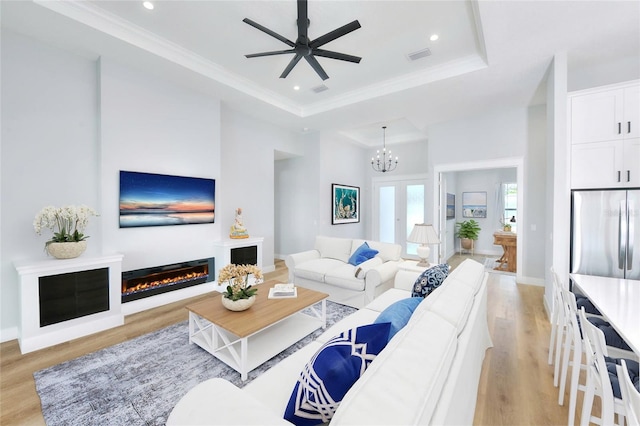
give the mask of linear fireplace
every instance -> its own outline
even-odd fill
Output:
[[[193,286],[215,280],[214,258],[208,258],[167,265],[122,272],[122,301],[123,303]]]

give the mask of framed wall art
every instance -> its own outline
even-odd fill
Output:
[[[360,222],[360,217],[359,213],[360,209],[360,188],[358,187],[338,184],[332,184],[332,225],[340,224],[355,223]]]
[[[464,218],[486,218],[487,212],[487,192],[463,192],[462,197],[462,212]]]
[[[126,171],[120,171],[119,224],[120,228],[214,223],[215,211],[215,179],[177,176]]]
[[[453,194],[447,193],[446,196],[447,196],[446,203],[446,219],[454,219],[455,217],[455,195]]]

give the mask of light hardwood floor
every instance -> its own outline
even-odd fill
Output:
[[[557,404],[558,391],[552,384],[553,368],[547,364],[548,345],[550,326],[542,301],[544,292],[543,287],[516,284],[514,276],[490,274],[488,289],[488,320],[494,347],[487,351],[480,383],[474,425],[539,425],[566,424],[568,414],[567,401],[563,407]],[[33,372],[130,339],[187,319],[186,305],[207,296],[200,296],[129,316],[125,319],[125,325],[97,334],[24,355],[20,354],[17,340],[0,344],[0,425],[44,425],[39,398],[35,390]],[[282,261],[276,261],[276,271],[265,275],[268,280],[287,281],[287,270]],[[454,267],[464,258],[456,256],[449,261]]]

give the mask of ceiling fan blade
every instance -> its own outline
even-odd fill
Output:
[[[336,39],[351,32],[361,28],[360,22],[356,20],[352,22],[341,27],[315,39],[308,45],[313,49],[319,47]]]
[[[251,54],[245,55],[246,58],[251,58],[267,56],[279,55],[282,54],[295,53],[295,49],[287,49],[289,50],[273,51],[266,52]]]
[[[291,47],[295,47],[295,43],[282,36],[267,28],[247,18],[244,18],[243,21],[244,22],[263,32],[283,42]]]
[[[349,62],[360,63],[361,57],[341,53],[320,49],[313,49],[312,54],[318,56],[339,60],[347,61]]]
[[[313,55],[308,55],[310,56],[304,56],[307,61],[321,78],[324,80],[328,79],[329,77],[324,70],[320,64],[317,60]]]
[[[298,54],[296,54],[289,63],[288,65],[280,76],[280,78],[286,78],[291,71],[300,60],[302,56]]]
[[[297,20],[298,33],[298,37],[301,38],[303,37],[306,40],[308,36],[307,32],[309,23],[308,14],[307,0],[297,0],[298,15]]]

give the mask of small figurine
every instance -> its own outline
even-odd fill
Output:
[[[243,224],[242,215],[242,208],[237,208],[235,212],[235,219],[234,223],[231,227],[230,232],[230,238],[235,239],[240,239],[249,238],[247,231]]]

